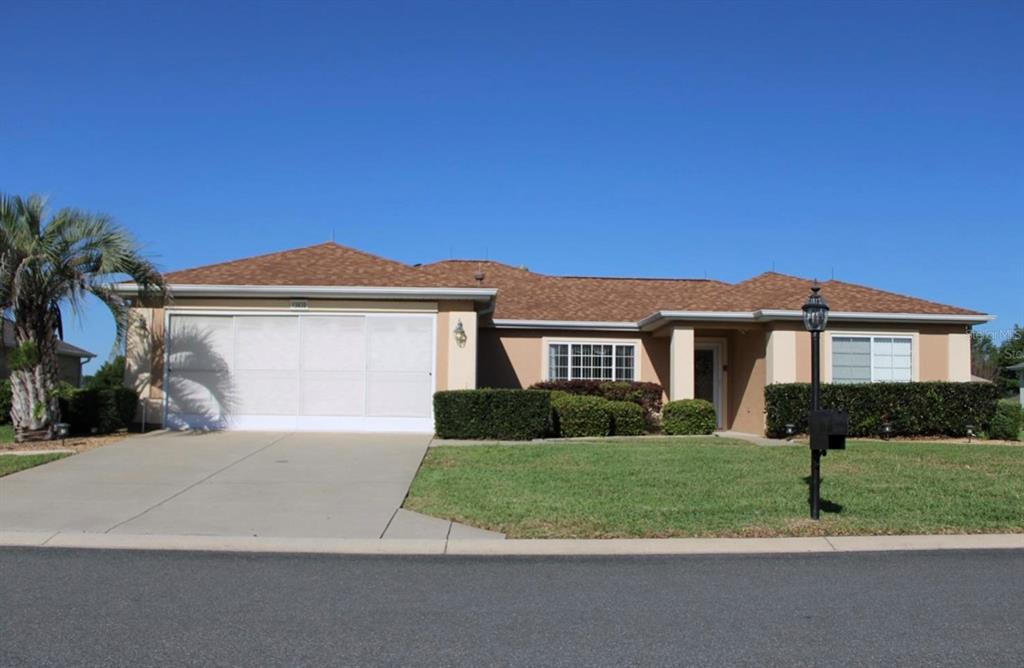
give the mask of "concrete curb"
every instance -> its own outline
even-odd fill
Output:
[[[757,554],[843,553],[873,551],[959,550],[1024,549],[1024,534],[933,535],[915,536],[863,536],[772,538],[591,539],[583,540],[535,539],[490,540],[486,539],[357,539],[176,535],[143,535],[65,532],[0,532],[0,547],[26,547],[267,553],[393,555],[558,556]]]

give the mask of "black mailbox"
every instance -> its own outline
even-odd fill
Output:
[[[847,435],[849,428],[849,418],[847,413],[833,410],[819,410],[810,412],[809,421],[810,447],[816,450],[845,449]]]

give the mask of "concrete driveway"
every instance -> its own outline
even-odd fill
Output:
[[[15,532],[85,532],[133,534],[350,538],[446,538],[452,529],[450,522],[399,509],[430,441],[429,435],[229,432],[201,434],[168,433],[140,436],[0,479],[0,530]]]

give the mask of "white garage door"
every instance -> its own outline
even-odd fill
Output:
[[[216,315],[172,314],[168,322],[167,425],[173,428],[206,428],[303,430],[433,431],[432,410],[435,317],[431,314],[261,315]]]

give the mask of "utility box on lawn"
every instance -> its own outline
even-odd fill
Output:
[[[847,413],[834,410],[818,410],[809,412],[809,423],[810,448],[816,450],[822,450],[845,449],[846,439],[849,429],[849,418]]]

